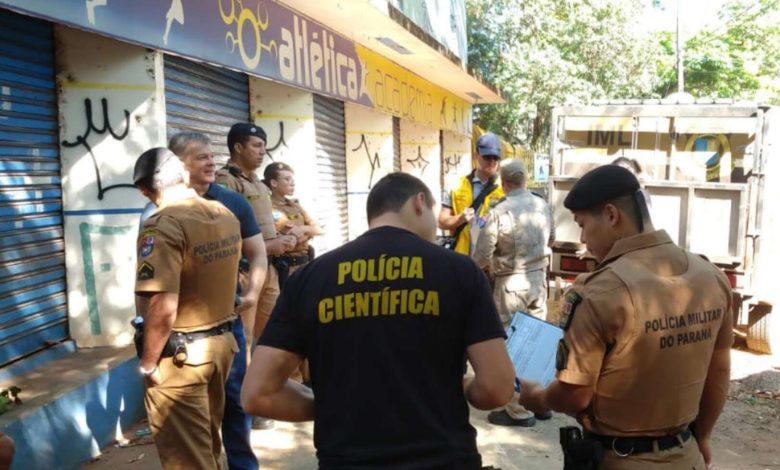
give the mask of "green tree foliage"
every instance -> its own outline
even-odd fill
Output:
[[[777,81],[780,76],[780,0],[733,0],[724,4],[719,13],[720,23],[711,28],[704,29],[686,41],[684,52],[684,90],[696,97],[724,97],[780,103],[780,92]],[[662,83],[656,91],[663,95],[677,89],[677,78],[674,66],[674,36],[666,35],[662,40],[666,57],[672,57],[661,71]]]
[[[640,22],[644,6],[639,0],[467,0],[469,64],[503,91],[508,103],[501,105],[480,105],[475,108],[475,122],[482,127],[500,134],[513,143],[522,143],[534,149],[546,148],[551,106],[576,101],[584,104],[596,99],[650,97],[659,87],[659,69],[663,55],[657,38],[646,33]]]

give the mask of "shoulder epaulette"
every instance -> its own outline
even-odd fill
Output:
[[[491,200],[489,206],[491,208],[492,208],[505,201],[506,199],[506,197],[505,196],[498,199]]]

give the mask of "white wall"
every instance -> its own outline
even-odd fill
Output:
[[[349,221],[349,240],[354,239],[368,229],[366,217],[366,202],[368,193],[373,185],[384,176],[393,171],[393,120],[392,116],[374,111],[365,107],[347,103],[345,107],[346,142]]]
[[[471,136],[464,135],[449,131],[443,131],[443,155],[442,170],[444,177],[444,186],[443,190],[451,190],[457,186],[459,178],[468,174],[472,169],[471,144]]]
[[[438,200],[441,194],[441,147],[439,139],[439,130],[401,119],[401,167],[402,171],[409,173],[423,180]]]
[[[59,110],[68,303],[71,336],[80,347],[124,345],[131,343],[132,331],[128,323],[134,315],[135,248],[140,210],[146,202],[137,190],[131,187],[111,187],[115,185],[132,185],[132,171],[135,160],[147,148],[165,145],[165,116],[160,53],[58,25],[55,31],[57,42],[57,79],[60,86]]]
[[[295,196],[310,215],[316,219],[318,215],[317,194],[317,171],[315,129],[313,110],[313,95],[309,92],[250,76],[250,110],[255,124],[262,127],[266,131],[268,138],[268,147],[277,149],[270,150],[257,174],[262,178],[264,167],[274,161],[281,161],[291,166],[295,170],[296,189]],[[319,254],[325,245],[330,235],[326,232],[323,236],[317,237],[311,242]]]

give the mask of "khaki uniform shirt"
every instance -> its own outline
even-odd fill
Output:
[[[178,331],[196,331],[215,326],[233,318],[238,265],[241,254],[241,239],[239,222],[231,212],[219,203],[198,198],[192,198],[162,207],[146,221],[138,239],[138,253],[137,278],[135,290],[137,294],[167,292],[180,294],[177,315],[173,328]]]
[[[282,234],[287,234],[290,230],[289,225],[296,226],[313,225],[314,222],[296,199],[286,198],[284,204],[272,198],[272,214],[277,233]],[[307,255],[308,251],[309,242],[306,240],[298,243],[293,250],[284,254],[295,256]]]
[[[554,239],[553,220],[550,208],[544,200],[526,190],[520,189],[509,193],[495,204],[488,214],[486,223],[479,233],[474,252],[472,256],[480,267],[490,267],[492,272],[497,276],[534,271],[544,269],[548,264],[548,243]]]
[[[728,348],[732,345],[732,317],[731,288],[725,275],[716,267],[701,257],[687,252],[675,245],[664,230],[620,239],[593,273],[579,276],[567,294],[561,321],[566,331],[557,351],[557,379],[562,382],[596,387],[593,401],[577,418],[586,430],[607,436],[657,436],[670,435],[680,431],[696,418],[713,349]]]
[[[255,173],[246,174],[236,165],[230,160],[226,166],[217,171],[216,176],[216,183],[229,189],[244,195],[252,207],[256,218],[261,230],[264,240],[275,239],[277,235],[272,214],[271,193],[269,188],[259,179]]]

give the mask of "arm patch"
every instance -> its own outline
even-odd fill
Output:
[[[582,300],[582,297],[575,290],[569,290],[565,296],[565,302],[562,308],[559,322],[559,326],[565,331],[569,328],[576,309]]]

